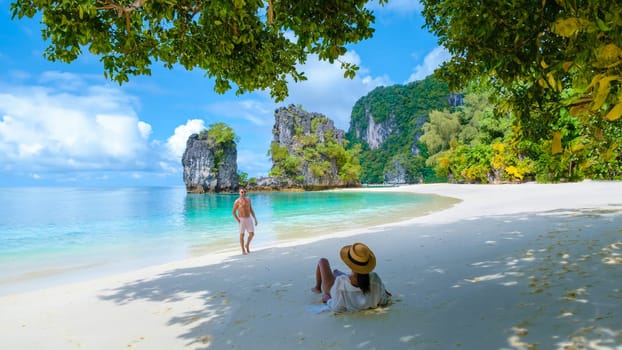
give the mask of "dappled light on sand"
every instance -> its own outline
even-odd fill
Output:
[[[593,220],[583,220],[583,215],[600,220],[611,220],[610,212],[595,212],[559,212],[564,221],[556,220],[548,230],[537,235],[522,252],[515,255],[507,255],[498,260],[477,261],[470,264],[473,270],[487,273],[467,277],[455,284],[453,288],[474,286],[480,284],[493,284],[509,288],[500,298],[506,298],[506,307],[516,322],[508,331],[507,345],[510,349],[525,350],[548,348],[547,343],[559,350],[593,349],[598,350],[622,350],[622,330],[611,326],[622,324],[621,310],[622,290],[619,284],[622,279],[622,243],[619,239],[622,232],[601,232]],[[551,217],[555,213],[548,213],[542,217]],[[485,240],[484,245],[490,244]]]
[[[608,256],[602,257],[602,262],[606,264],[612,265],[617,264],[622,264],[622,242],[615,242],[606,247],[602,249],[603,253]]]
[[[616,331],[606,328],[598,328],[596,329],[580,329],[571,337],[570,341],[564,341],[557,344],[557,350],[581,350],[585,349],[592,350],[622,350],[622,344],[620,341],[622,338],[622,328]]]
[[[372,246],[377,257],[376,270],[394,297],[390,306],[356,313],[337,314],[320,309],[325,306],[318,295],[310,291],[315,277],[314,269],[320,256],[336,256],[339,247],[352,242],[354,236],[345,234],[304,244],[288,244],[257,250],[246,256],[235,254],[213,257],[208,255],[175,264],[36,293],[0,297],[0,328],[5,331],[0,339],[0,348],[16,349],[65,349],[69,345],[91,350],[128,349],[185,349],[192,350],[268,348],[278,349],[394,349],[595,350],[622,350],[622,263],[622,204],[616,204],[622,187],[586,183],[581,185],[541,186],[441,186],[452,193],[465,191],[463,205],[405,223],[372,227],[356,234],[356,240]],[[545,203],[568,193],[561,203]],[[517,191],[509,201],[504,196],[510,191]],[[585,210],[586,202],[599,210]],[[530,205],[548,204],[530,211]]]

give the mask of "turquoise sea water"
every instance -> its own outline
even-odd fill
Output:
[[[14,292],[34,286],[45,286],[95,276],[163,263],[226,249],[239,249],[237,225],[230,212],[237,195],[221,194],[199,195],[186,193],[184,187],[156,188],[138,188],[0,188],[0,295]],[[249,193],[259,222],[251,249],[269,245],[279,241],[324,234],[406,219],[449,204],[440,197],[400,193],[329,191],[298,193]]]

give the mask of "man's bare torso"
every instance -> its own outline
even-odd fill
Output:
[[[249,198],[239,198],[235,201],[234,208],[238,210],[237,211],[239,217],[243,217],[245,218],[250,217],[251,213],[250,214],[251,203]]]

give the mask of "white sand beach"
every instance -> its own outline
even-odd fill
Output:
[[[99,279],[0,297],[0,349],[438,349],[622,349],[622,182],[585,182],[569,184],[475,185],[435,184],[373,189],[377,191],[404,191],[436,194],[461,199],[460,203],[448,209],[396,223],[349,232],[327,232],[328,236],[256,250],[245,257],[236,252],[206,256]],[[346,269],[338,256],[339,247],[358,241],[366,243],[377,254],[377,271],[395,298],[389,307],[352,314],[314,313],[321,302],[318,295],[311,293],[317,259],[326,256],[335,268]]]

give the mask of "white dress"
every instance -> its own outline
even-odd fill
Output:
[[[349,312],[362,310],[371,308],[375,308],[379,306],[386,305],[389,301],[390,296],[386,292],[385,286],[380,278],[375,272],[370,272],[370,289],[368,293],[364,294],[360,288],[354,286],[350,283],[349,276],[345,275],[341,275],[337,276],[330,292],[332,298],[327,301],[328,308],[336,312]]]

